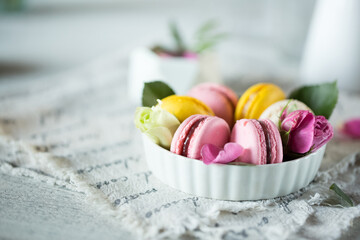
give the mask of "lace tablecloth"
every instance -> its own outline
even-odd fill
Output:
[[[0,171],[7,174],[22,175],[85,193],[87,202],[102,213],[117,218],[120,224],[138,233],[140,237],[158,238],[165,237],[176,238],[181,236],[223,239],[285,239],[289,237],[299,237],[315,239],[333,239],[339,237],[342,231],[351,226],[352,220],[360,215],[360,192],[359,188],[360,154],[360,142],[344,138],[337,133],[334,138],[328,145],[320,171],[314,181],[307,187],[295,193],[280,198],[257,201],[224,201],[207,199],[186,194],[171,188],[157,180],[148,169],[145,161],[139,132],[134,128],[133,119],[135,107],[127,98],[126,68],[121,66],[118,56],[114,56],[94,62],[83,68],[63,75],[40,79],[29,82],[3,84],[0,90]],[[352,116],[360,116],[359,108],[354,105],[359,102],[360,98],[342,93],[331,121],[335,126],[342,120]],[[330,205],[328,199],[333,196],[328,187],[333,183],[339,185],[355,201],[355,207],[346,208]],[[238,185],[247,183],[234,183],[234,188]]]

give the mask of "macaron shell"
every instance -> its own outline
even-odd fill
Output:
[[[283,160],[283,153],[282,142],[281,138],[280,133],[277,127],[271,120],[267,119],[262,119],[264,120],[259,120],[262,124],[264,130],[265,127],[265,131],[268,131],[268,134],[271,147],[271,158],[270,162],[267,163],[271,164],[276,163],[281,163]]]
[[[236,122],[233,128],[230,141],[235,142],[239,144],[244,148],[244,152],[239,159],[236,160],[236,162],[242,162],[246,163],[259,165],[266,164],[266,141],[264,133],[262,127],[259,122],[253,119],[241,119]]]
[[[212,110],[206,104],[199,100],[195,98],[188,96],[182,96],[172,95],[160,100],[162,101],[161,106],[164,109],[176,116],[177,119],[181,122],[182,122],[190,116],[193,115],[198,114],[214,116],[214,114]]]
[[[254,95],[266,84],[260,83],[258,84],[256,84],[247,89],[240,98],[236,106],[235,115],[235,120],[239,120],[240,119],[245,118],[245,114],[249,105],[246,104],[251,102],[249,101],[256,96]]]
[[[273,84],[267,83],[261,83],[255,85],[247,90],[240,99],[235,112],[235,119],[247,118],[248,119],[258,119],[264,110],[269,106],[275,102],[285,99],[285,94],[282,89],[277,86]]]
[[[238,97],[235,92],[231,89],[223,85],[215,83],[202,83],[191,89],[191,91],[195,89],[198,90],[208,90],[217,92],[222,95],[226,97],[231,103],[234,107],[236,106],[238,99]]]
[[[170,151],[177,154],[181,155],[183,148],[183,144],[190,130],[194,123],[203,118],[204,118],[204,115],[193,115],[189,117],[184,121],[182,122],[176,131],[173,137],[171,144]]]
[[[272,84],[268,84],[260,90],[252,102],[246,115],[245,118],[258,119],[262,113],[267,107],[276,102],[285,99],[285,93],[277,86]]]
[[[175,133],[172,141],[170,150],[174,153],[182,155],[183,147],[185,141],[187,137],[189,132],[194,124],[200,120],[204,119],[195,129],[190,139],[188,149],[188,153],[186,157],[197,159],[201,159],[201,149],[204,144],[212,144],[217,146],[221,148],[229,141],[230,135],[230,129],[227,123],[221,118],[202,115],[193,115],[186,119],[179,127]]]
[[[237,95],[230,89],[222,85],[213,83],[205,83],[198,85],[193,88],[189,91],[188,95],[198,99],[204,102],[208,106],[212,109],[216,116],[223,118],[231,127],[234,122],[233,118],[234,110],[236,106],[237,102]]]
[[[203,91],[194,90],[189,93],[189,95],[198,99],[202,101],[208,105],[213,111],[215,115],[221,118],[223,118],[231,127],[233,124],[233,113],[234,109],[232,105],[229,102],[227,98],[217,92],[207,90]]]
[[[230,136],[230,129],[228,124],[222,118],[216,117],[206,117],[205,121],[201,122],[194,132],[194,133],[190,140],[187,157],[195,159],[201,159],[201,149],[203,145],[208,144],[212,144],[222,149],[226,143],[229,142]]]

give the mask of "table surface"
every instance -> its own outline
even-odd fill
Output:
[[[163,7],[151,6],[140,1],[131,2],[127,1],[117,2],[108,1],[103,5],[96,4],[84,5],[42,5],[31,8],[26,12],[0,15],[0,86],[15,81],[30,81],[34,79],[73,69],[93,59],[116,50],[124,53],[124,65],[129,51],[137,46],[147,44],[167,36],[165,27],[156,29],[156,34],[141,34],[148,32],[150,26],[163,26],[169,17],[181,17],[185,10],[188,17],[181,19],[191,32],[194,21],[199,22],[212,17],[221,17],[226,29],[232,32],[235,37],[225,46],[221,47],[222,58],[227,57],[226,61],[231,62],[227,54],[232,53],[230,57],[242,56],[239,61],[247,60],[246,66],[260,75],[265,75],[271,78],[278,77],[286,79],[293,78],[296,74],[299,61],[295,52],[278,54],[278,48],[259,45],[265,52],[247,55],[256,48],[252,37],[257,36],[256,41],[261,44],[262,39],[259,33],[265,29],[255,28],[250,36],[243,33],[244,27],[235,27],[240,14],[232,10],[232,4],[238,6],[243,19],[247,22],[250,15],[258,12],[260,1],[255,1],[251,4],[247,3],[245,8],[240,8],[242,3],[227,0],[228,5],[219,9],[215,6],[209,7],[206,15],[200,17],[196,14],[205,1],[198,1],[193,8],[188,2],[181,4],[177,2],[175,8],[164,1],[155,1]],[[85,204],[83,194],[23,177],[0,174],[0,239],[76,239],[80,238],[95,239],[135,239],[136,236],[117,224],[115,219],[100,215]],[[356,219],[349,231],[343,233],[341,239],[360,239],[360,220]],[[233,65],[223,68],[228,79],[242,77],[243,72]],[[232,50],[236,41],[248,44],[237,48],[239,52]],[[310,8],[314,1],[308,1],[304,6]],[[298,28],[303,31],[304,26],[300,24]],[[300,49],[303,43],[298,43]]]

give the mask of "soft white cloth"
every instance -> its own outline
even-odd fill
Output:
[[[126,72],[117,57],[111,57],[93,63],[83,69],[49,79],[40,79],[31,82],[11,83],[2,84],[0,95],[0,172],[26,176],[69,188],[86,194],[86,201],[101,212],[118,218],[120,223],[139,233],[141,237],[157,238],[166,237],[175,238],[186,235],[209,239],[283,239],[295,237],[317,239],[333,239],[341,236],[341,231],[348,228],[354,218],[360,216],[360,192],[359,188],[360,154],[349,154],[360,150],[360,142],[337,137],[328,145],[322,167],[315,180],[307,187],[297,192],[280,198],[258,201],[222,201],[202,198],[186,194],[171,188],[157,180],[147,168],[138,131],[134,128],[133,119],[135,106],[128,102],[126,87]],[[329,187],[334,181],[355,201],[356,207],[346,208],[332,206],[328,200],[333,197]],[[342,96],[333,118],[335,122],[348,114],[355,114],[350,105],[360,101],[358,97]]]

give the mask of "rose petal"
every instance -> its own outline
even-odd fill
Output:
[[[136,108],[134,122],[137,128],[138,128],[144,133],[149,136],[151,140],[163,147],[169,149],[173,136],[180,123],[176,117],[159,106],[162,103],[158,103],[160,104],[151,108],[147,107],[140,107]]]
[[[345,134],[353,138],[360,138],[360,118],[355,118],[347,121],[345,123],[342,130]]]
[[[155,142],[157,144],[165,148],[169,149],[171,144],[172,138],[172,134],[170,130],[168,128],[160,126],[161,127],[155,127],[144,132],[147,136],[149,136],[151,140]]]
[[[151,117],[151,112],[152,112],[151,108],[145,107],[137,107],[135,112],[135,116],[134,120],[135,126],[141,130],[143,132],[147,130],[146,125],[149,120]]]
[[[291,112],[284,120],[281,125],[282,129],[287,132],[290,131],[287,146],[292,152],[297,153],[305,153],[309,151],[313,144],[314,134],[314,129],[315,117],[310,111],[304,110],[296,110],[298,111]]]
[[[222,149],[212,144],[206,144],[202,147],[201,152],[202,159],[205,164],[218,163],[223,163],[223,164],[231,162],[238,158],[243,152],[243,150],[244,150],[242,146],[236,143],[229,143],[225,144],[224,149]]]
[[[202,146],[201,153],[202,159],[205,164],[209,164],[213,162],[216,158],[221,150],[222,149],[212,144],[206,144]]]
[[[175,131],[176,131],[180,124],[179,120],[172,114],[167,111],[163,109],[158,105],[157,106],[152,108],[153,111],[152,114],[151,118],[152,117],[151,121],[154,125],[151,127],[158,126],[163,126],[169,129],[172,135],[174,135]]]
[[[313,143],[313,147],[312,151],[314,152],[315,151],[331,140],[333,136],[333,128],[331,125],[324,116],[316,116],[315,119],[314,138]]]

